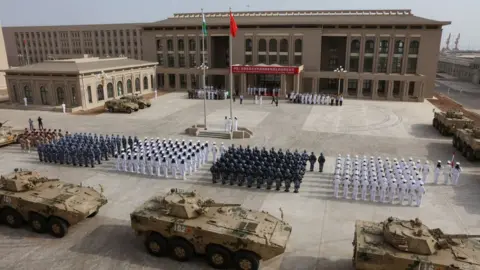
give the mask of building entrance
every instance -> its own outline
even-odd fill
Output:
[[[257,74],[255,80],[255,87],[266,88],[266,91],[265,96],[279,95],[278,94],[281,87],[281,75],[279,74]]]

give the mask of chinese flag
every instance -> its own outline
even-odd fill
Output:
[[[230,10],[230,33],[232,37],[236,37],[236,35],[238,28],[232,13]]]

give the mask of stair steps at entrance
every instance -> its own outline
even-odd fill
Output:
[[[199,131],[198,136],[199,137],[204,137],[222,139],[231,139],[231,136],[229,132],[219,131],[210,131],[206,130],[208,131]]]

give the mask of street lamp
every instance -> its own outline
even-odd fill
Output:
[[[341,65],[340,67],[334,70],[334,72],[338,73],[339,77],[338,75],[338,85],[337,96],[341,95],[340,94],[340,86],[341,78],[342,74],[343,74],[347,73],[347,69],[346,71]]]
[[[203,71],[202,78],[203,89],[204,103],[204,129],[207,130],[207,120],[206,101],[206,85],[205,87],[206,81],[206,70],[210,68],[204,62],[196,69],[199,69]]]

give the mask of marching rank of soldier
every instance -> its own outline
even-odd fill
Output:
[[[303,93],[295,93],[293,92],[289,94],[288,98],[291,103],[305,104],[312,105],[331,105],[342,106],[343,104],[343,96],[341,95],[315,94]]]
[[[283,187],[285,192],[290,192],[292,182],[294,186],[294,192],[297,194],[302,181],[309,156],[305,150],[301,155],[296,149],[293,153],[288,150],[284,153],[281,148],[277,151],[273,148],[268,151],[264,148],[260,150],[255,146],[253,149],[248,146],[244,149],[241,145],[236,149],[233,144],[227,151],[221,154],[219,159],[215,161],[210,170],[212,174],[212,182],[216,183],[220,181],[223,185],[228,184],[241,186],[246,185],[248,188],[255,187],[259,189],[265,187],[269,190],[273,188],[278,191]]]
[[[368,160],[365,155],[361,160],[357,155],[353,159],[348,155],[343,159],[339,154],[336,163],[333,182],[334,196],[338,199],[340,191],[343,199],[359,200],[386,203],[397,203],[403,205],[405,201],[410,205],[420,206],[426,191],[424,184],[428,177],[430,170],[430,166],[428,161],[422,164],[420,160],[415,163],[411,157],[407,162],[403,158],[399,161],[396,159],[390,160],[388,157],[384,159],[371,157]]]
[[[144,141],[134,141],[132,145],[129,144],[120,150],[120,154],[116,154],[115,170],[121,171],[155,176],[168,178],[171,177],[177,178],[179,176],[185,180],[187,174],[191,175],[199,169],[203,165],[209,161],[209,156],[211,151],[214,160],[217,157],[218,149],[215,142],[210,147],[207,140],[204,144],[199,141],[193,143],[191,139],[189,142],[169,139],[151,139],[145,138]],[[222,142],[221,151],[226,151]]]

